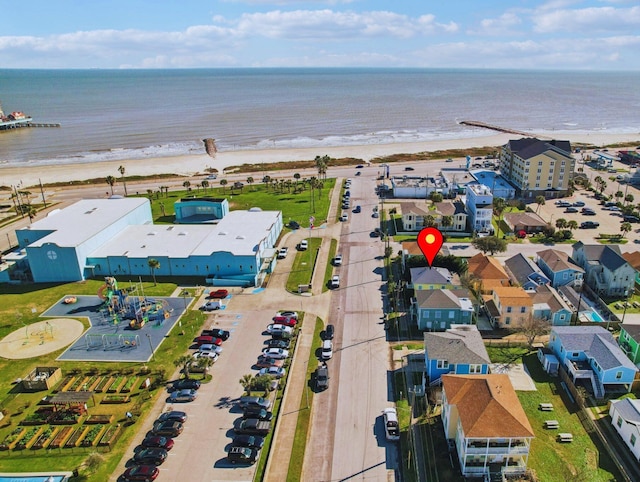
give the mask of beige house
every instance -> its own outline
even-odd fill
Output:
[[[569,141],[561,141],[557,140],[545,141],[534,138],[523,138],[510,141],[502,147],[500,155],[500,171],[503,177],[516,187],[518,196],[525,198],[534,198],[540,195],[550,198],[562,197],[566,195],[569,187],[568,183],[575,166],[575,161],[571,154],[571,145]]]
[[[531,297],[522,287],[516,286],[510,286],[506,287],[496,287],[491,295],[484,295],[483,300],[490,321],[495,328],[517,329],[530,320],[533,315],[533,301]]]
[[[491,294],[494,288],[506,286],[510,286],[510,279],[504,267],[494,257],[488,256],[482,253],[479,253],[468,259],[467,264],[468,267],[467,274],[471,277],[474,291],[486,294]]]
[[[465,231],[467,223],[467,214],[463,203],[459,201],[443,201],[438,203],[432,204],[425,202],[409,202],[401,203],[401,207],[403,228],[406,231],[419,231],[426,226],[430,225],[429,220],[434,224],[432,225],[443,231]],[[451,222],[446,228],[443,224],[443,218],[448,216]]]

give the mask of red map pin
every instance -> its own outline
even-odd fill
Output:
[[[441,232],[437,228],[431,227],[426,227],[420,231],[417,237],[417,242],[419,247],[423,253],[430,267],[443,244],[443,237]]]

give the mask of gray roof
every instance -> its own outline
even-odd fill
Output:
[[[424,267],[410,268],[411,283],[416,284],[448,284],[452,282],[452,274],[448,269],[436,267],[434,268]]]
[[[550,150],[557,152],[567,157],[571,157],[571,145],[569,141],[554,140],[548,141],[542,141],[536,138],[520,138],[522,139],[509,141],[507,145],[510,151],[516,154],[523,159],[529,159]]]
[[[490,360],[480,333],[475,325],[453,325],[452,328],[444,332],[428,332],[424,334],[425,356],[429,359],[447,360],[451,364],[467,363],[470,364],[489,364]]]
[[[584,272],[584,270],[571,259],[568,254],[562,251],[552,249],[548,249],[537,253],[539,258],[543,260],[548,267],[555,273],[566,270],[573,270],[579,272]]]
[[[623,265],[628,263],[621,255],[619,247],[616,245],[602,245],[598,244],[590,245],[585,244],[580,241],[573,245],[574,254],[577,249],[582,248],[585,254],[586,260],[590,263],[596,262],[601,264],[609,270],[614,271]]]
[[[640,325],[632,324],[622,324],[620,329],[624,329],[627,334],[634,340],[637,342],[640,341]]]
[[[424,309],[450,309],[473,310],[473,303],[470,298],[470,292],[466,289],[456,289],[452,290],[446,289],[435,289],[431,290],[419,290],[415,291],[415,297],[419,308]]]
[[[537,284],[550,282],[544,274],[533,261],[526,257],[521,252],[505,260],[505,265],[520,285],[524,285],[529,281],[533,281]]]
[[[560,339],[562,345],[567,352],[583,352],[588,356],[592,358],[605,370],[607,370],[622,366],[637,371],[636,367],[626,356],[619,347],[612,335],[605,328],[598,326],[556,326],[551,329]]]
[[[619,400],[615,400],[611,402],[615,407],[620,416],[627,422],[635,424],[640,424],[640,400],[636,400],[627,398]]]

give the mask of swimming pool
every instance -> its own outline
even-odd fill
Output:
[[[584,312],[580,314],[585,317],[590,321],[593,322],[605,322],[605,321],[600,314],[594,311],[589,311],[591,312]]]

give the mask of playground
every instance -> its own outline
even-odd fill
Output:
[[[48,354],[68,346],[80,337],[84,330],[83,324],[77,320],[66,318],[56,318],[34,323],[14,331],[5,337],[0,344],[0,356],[9,359],[24,359],[36,357]]]

